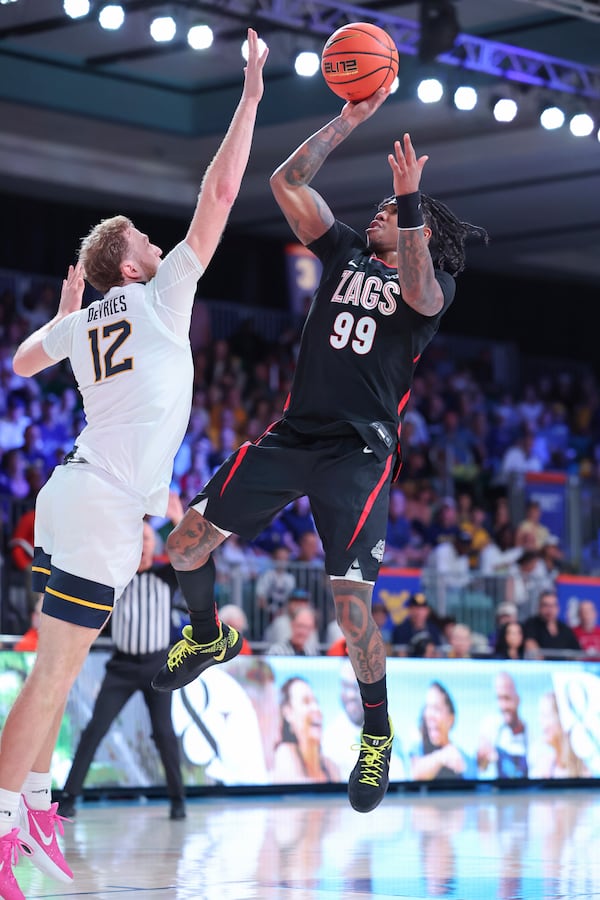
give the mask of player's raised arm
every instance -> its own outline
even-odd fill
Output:
[[[238,194],[249,157],[253,137],[258,105],[263,95],[263,68],[268,55],[268,47],[261,52],[257,33],[251,27],[248,31],[248,58],[242,95],[227,132],[216,154],[206,170],[202,183],[195,211],[185,240],[192,247],[204,268],[208,265],[219,243],[230,212]]]
[[[81,309],[84,288],[85,284],[83,276],[82,266],[79,262],[76,266],[69,266],[67,277],[63,280],[58,312],[55,317],[24,340],[18,348],[13,358],[13,368],[16,374],[25,377],[30,377],[58,362],[45,352],[43,345],[44,338],[56,324],[68,315]]]
[[[429,156],[417,157],[409,135],[405,133],[403,141],[394,142],[394,152],[388,155],[388,159],[393,175],[393,183],[396,200],[398,222],[397,263],[399,281],[404,301],[418,312],[429,316],[437,314],[442,308],[444,300],[441,288],[435,277],[434,266],[428,246],[432,231],[426,224],[422,215],[419,186],[423,169]]]
[[[296,237],[306,246],[325,233],[334,222],[334,214],[318,192],[309,186],[311,181],[331,152],[360,124],[372,115],[382,105],[389,93],[388,88],[383,88],[363,101],[346,103],[340,114],[301,144],[275,171],[271,177],[270,184],[276,200]]]

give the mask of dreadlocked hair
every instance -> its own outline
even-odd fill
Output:
[[[489,240],[488,232],[484,228],[460,221],[445,204],[421,192],[421,206],[425,222],[431,230],[432,234],[429,245],[430,253],[437,268],[449,271],[454,277],[464,270],[466,262],[465,249],[466,241],[470,238],[482,239],[486,245]]]

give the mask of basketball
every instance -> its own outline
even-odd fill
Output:
[[[321,70],[328,87],[338,96],[348,101],[358,101],[366,99],[382,87],[389,87],[398,74],[399,58],[397,49],[390,35],[380,27],[369,23],[357,22],[340,27],[329,37],[322,51]]]

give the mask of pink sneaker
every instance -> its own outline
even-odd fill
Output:
[[[21,854],[32,857],[33,851],[30,845],[21,838],[19,828],[13,828],[10,832],[0,837],[0,896],[6,900],[25,900],[25,896],[19,886],[13,872],[13,868],[17,863]]]
[[[64,857],[57,841],[55,825],[62,836],[64,832],[63,821],[68,821],[63,817],[57,814],[58,803],[53,803],[48,810],[35,810],[30,808],[22,794],[21,799],[21,812],[22,822],[19,837],[30,846],[33,852],[31,859],[34,865],[46,874],[64,883],[70,883],[73,879],[73,874]]]

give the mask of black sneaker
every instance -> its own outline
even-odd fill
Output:
[[[182,631],[183,638],[169,650],[166,663],[159,671],[152,681],[152,687],[158,691],[172,691],[182,687],[193,681],[209,666],[225,662],[235,657],[242,648],[242,636],[233,628],[221,623],[221,632],[216,640],[208,644],[199,644],[193,638],[192,625],[185,625]]]
[[[361,733],[361,741],[359,747],[359,758],[356,765],[350,775],[348,785],[348,793],[350,804],[357,812],[369,812],[379,805],[387,790],[389,782],[389,769],[394,732],[390,719],[390,735],[374,736]]]
[[[58,815],[71,819],[75,818],[76,814],[76,797],[70,794],[66,793],[59,799],[57,811]]]
[[[181,820],[185,819],[187,814],[184,801],[181,799],[171,800],[169,819],[174,820]]]

